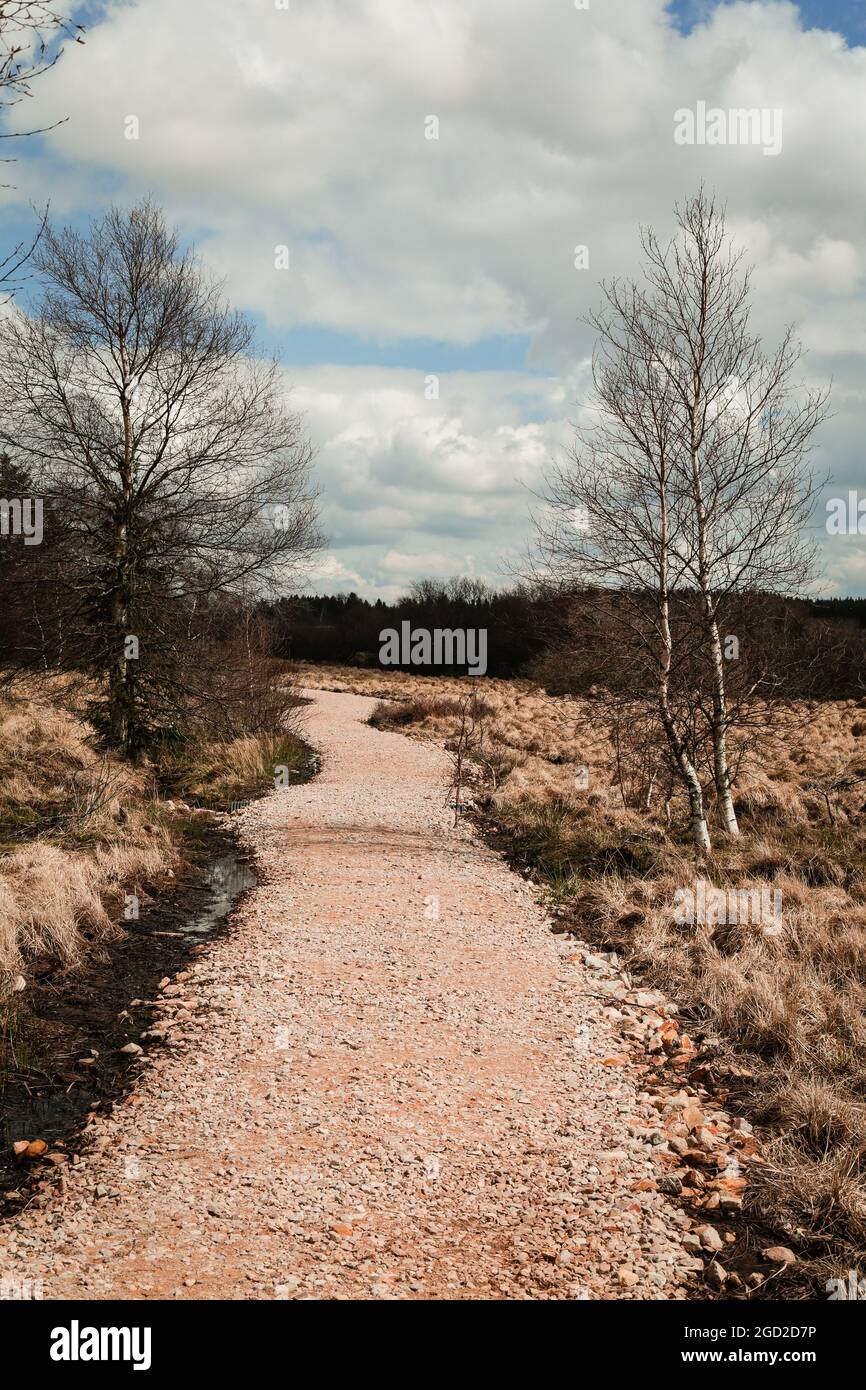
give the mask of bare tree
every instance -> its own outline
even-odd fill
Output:
[[[677,692],[694,652],[693,633],[676,619],[676,597],[684,582],[683,542],[685,534],[674,474],[678,445],[673,385],[657,359],[664,348],[649,334],[649,306],[639,286],[614,284],[606,290],[610,314],[593,319],[600,336],[593,363],[595,398],[589,424],[580,428],[568,460],[552,472],[547,497],[551,512],[539,524],[540,549],[548,567],[570,586],[581,583],[617,590],[619,601],[608,609],[617,626],[608,633],[634,665],[637,688],[653,688],[658,714],[676,773],[689,800],[691,834],[701,853],[711,846],[691,724],[678,709]]]
[[[0,260],[0,296],[0,305],[8,303],[22,282],[22,272],[31,258],[47,224],[47,210],[41,214],[35,233],[17,242]]]
[[[67,542],[64,629],[79,662],[104,681],[104,733],[111,744],[136,757],[157,736],[169,717],[181,717],[185,665],[193,656],[205,612],[214,599],[265,594],[320,543],[309,477],[311,452],[299,417],[285,410],[277,364],[256,359],[251,324],[225,304],[219,286],[208,279],[154,206],[146,203],[127,211],[113,208],[86,235],[48,227],[34,258],[43,286],[40,308],[33,318],[15,310],[0,323],[0,437],[26,469],[52,513],[62,514]]]
[[[5,122],[5,112],[31,96],[33,81],[54,66],[63,51],[59,44],[51,50],[51,41],[63,34],[82,44],[83,26],[71,22],[56,10],[54,0],[0,0],[0,122]],[[0,261],[0,285],[10,296],[19,285],[19,275],[31,256],[45,228],[46,216],[44,212],[33,235],[18,242]],[[67,118],[63,118],[50,126],[26,130],[0,129],[0,140],[18,140],[56,128]],[[0,162],[11,163],[13,159],[5,159]]]
[[[749,278],[726,239],[724,215],[703,190],[677,210],[678,234],[663,248],[652,230],[642,230],[645,280],[605,284],[605,304],[590,320],[599,337],[593,363],[594,401],[568,461],[554,472],[549,495],[553,520],[541,524],[542,551],[550,567],[567,579],[618,591],[611,615],[625,626],[620,645],[647,662],[641,680],[652,674],[659,716],[676,770],[689,798],[694,843],[704,851],[709,845],[701,777],[702,744],[699,720],[705,683],[709,690],[707,717],[713,785],[723,829],[737,834],[727,742],[731,722],[721,632],[735,600],[752,591],[796,591],[811,574],[812,550],[801,538],[817,492],[807,463],[811,438],[826,409],[826,392],[798,392],[792,380],[800,352],[789,329],[776,352],[767,358],[749,324]]]
[[[712,691],[711,728],[714,779],[721,824],[728,833],[739,833],[732,799],[727,737],[730,721],[720,628],[733,595],[744,592],[799,593],[814,571],[814,544],[804,542],[803,535],[817,492],[807,460],[812,437],[826,410],[826,390],[799,391],[792,379],[802,351],[788,328],[775,352],[768,356],[749,324],[749,273],[742,268],[743,252],[734,250],[726,233],[724,212],[703,189],[676,211],[679,235],[664,248],[652,230],[642,233],[647,291],[644,333],[659,346],[658,361],[670,391],[666,393],[678,446],[674,456],[674,487],[682,493],[684,581],[696,588]]]
[[[64,35],[83,43],[84,26],[72,22],[56,10],[56,0],[0,0],[0,114],[30,97],[34,80],[54,66],[61,56],[62,48],[59,44],[51,52],[51,42]],[[18,139],[56,128],[60,121],[48,127],[22,131],[1,131],[0,139]]]
[[[462,797],[468,771],[474,763],[481,763],[489,767],[484,757],[485,731],[484,719],[487,709],[477,692],[477,687],[474,683],[469,690],[460,696],[458,710],[458,728],[455,738],[448,743],[452,756],[452,774],[448,789],[449,803],[454,808],[454,821],[456,825],[464,808]]]

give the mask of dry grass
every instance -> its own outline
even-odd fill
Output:
[[[86,691],[72,691],[63,676],[54,681],[6,685],[0,698],[0,1000],[29,957],[45,955],[69,967],[117,933],[125,893],[134,893],[143,899],[167,880],[182,861],[193,818],[166,803],[166,794],[227,811],[232,802],[255,796],[272,783],[276,765],[298,766],[305,751],[294,733],[247,737],[198,745],[164,767],[131,767],[96,750],[93,730],[80,711]]]
[[[475,794],[515,861],[548,887],[556,909],[585,940],[620,951],[625,959],[677,1001],[723,1074],[728,1061],[746,1073],[735,1101],[769,1129],[768,1164],[751,1190],[752,1212],[797,1248],[818,1283],[862,1264],[866,1233],[866,783],[832,786],[866,762],[866,701],[802,702],[743,760],[735,790],[742,835],[734,841],[718,835],[711,864],[696,865],[685,832],[684,807],[674,798],[669,825],[659,798],[647,814],[625,807],[617,782],[605,701],[549,696],[526,682],[483,681],[486,760],[494,774],[481,777]],[[468,683],[432,677],[331,670],[305,674],[305,681],[385,698],[376,722],[400,726],[413,735],[448,742],[457,731],[453,712]],[[781,933],[768,936],[759,924],[692,925],[678,921],[676,892],[694,885],[698,875],[723,888],[779,890],[782,904]],[[588,787],[575,786],[575,768],[589,768]]]
[[[165,789],[192,801],[197,805],[216,810],[228,810],[234,802],[252,798],[273,783],[278,767],[295,774],[306,756],[306,751],[295,733],[243,736],[228,742],[210,742],[197,746],[182,757],[166,762],[161,769],[161,784]]]
[[[43,686],[33,690],[21,683],[0,697],[0,984],[21,969],[25,956],[47,954],[66,964],[76,963],[88,941],[109,935],[124,892],[158,881],[176,858],[168,831],[149,790],[147,777],[95,752],[91,742],[92,729],[72,712],[51,704]]]

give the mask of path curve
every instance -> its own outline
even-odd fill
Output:
[[[16,1278],[43,1277],[45,1298],[495,1298],[682,1298],[686,1268],[674,1213],[660,1194],[638,1188],[659,1175],[644,1137],[657,1114],[629,1068],[604,1065],[613,1043],[594,984],[567,937],[553,936],[530,888],[464,826],[454,829],[445,802],[451,762],[442,750],[365,725],[374,700],[311,690],[307,735],[323,754],[323,770],[312,783],[269,795],[240,814],[243,838],[257,854],[262,881],[246,900],[230,933],[217,940],[165,996],[168,1045],[149,1053],[131,1095],[95,1127],[84,1166],[63,1171],[65,1188],[43,1210],[29,1209],[0,1229],[0,1270]]]

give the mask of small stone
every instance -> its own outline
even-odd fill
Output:
[[[717,1229],[712,1226],[707,1225],[698,1228],[696,1233],[700,1240],[701,1245],[705,1250],[716,1251],[723,1249],[724,1242]]]
[[[719,1204],[720,1210],[728,1212],[733,1212],[741,1210],[743,1205],[743,1200],[742,1196],[732,1193],[723,1192],[719,1194]]]
[[[678,1196],[682,1194],[682,1183],[679,1178],[672,1174],[668,1174],[659,1179],[657,1185],[659,1191],[667,1195]]]
[[[763,1249],[761,1252],[764,1258],[778,1264],[785,1265],[794,1265],[797,1261],[797,1256],[788,1247],[780,1246],[772,1246]]]

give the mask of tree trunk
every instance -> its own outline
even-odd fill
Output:
[[[129,632],[131,606],[131,564],[128,520],[130,511],[134,465],[130,400],[130,380],[124,331],[121,324],[118,333],[118,347],[121,371],[120,407],[123,425],[123,454],[120,466],[120,489],[114,516],[114,568],[111,601],[112,642],[116,645],[109,672],[109,727],[112,740],[127,757],[134,757],[137,753],[135,698],[130,662],[126,652],[126,642]]]
[[[692,425],[691,468],[693,497],[697,526],[697,574],[703,609],[703,623],[712,672],[713,694],[713,712],[711,722],[714,776],[720,820],[723,828],[728,834],[739,835],[739,830],[731,794],[726,742],[727,726],[727,709],[723,655],[711,590],[710,571],[707,556],[707,541],[708,519],[704,500],[697,446],[694,441],[694,415]]]
[[[126,654],[126,640],[129,633],[129,586],[126,524],[119,518],[115,525],[115,560],[110,607],[111,640],[113,653],[109,669],[108,694],[108,721],[111,743],[128,757],[133,753],[133,717],[134,695],[132,687],[130,664]]]
[[[712,517],[707,515],[699,454],[706,426],[706,401],[703,373],[707,350],[707,325],[711,318],[710,257],[706,244],[702,241],[698,247],[700,271],[700,291],[699,314],[696,330],[698,351],[693,373],[693,403],[689,412],[691,477],[697,534],[697,574],[703,607],[705,638],[711,662],[713,686],[711,732],[713,747],[714,780],[721,823],[726,832],[737,836],[739,831],[731,795],[726,743],[727,712],[723,656],[712,594],[712,574],[708,559],[708,549],[711,544]]]
[[[703,800],[703,793],[697,772],[679,736],[668,706],[666,689],[660,690],[659,701],[661,720],[678,769],[687,791],[690,808],[690,828],[696,848],[702,853],[709,852],[711,844]]]
[[[713,705],[712,732],[714,767],[714,776],[720,819],[723,829],[731,835],[739,835],[739,829],[731,792],[726,740],[727,730],[727,709],[723,657],[718,627],[714,614],[708,614],[708,631],[713,674]]]
[[[697,772],[677,728],[669,703],[670,675],[673,651],[673,642],[670,625],[667,549],[668,523],[666,498],[662,490],[661,523],[661,540],[659,578],[659,608],[660,634],[662,640],[658,698],[661,720],[677,768],[686,787],[690,806],[690,826],[695,845],[700,854],[710,851],[711,845],[703,801],[703,792]]]

